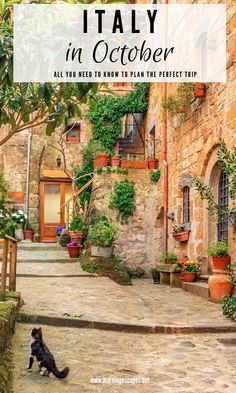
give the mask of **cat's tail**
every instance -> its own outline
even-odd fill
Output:
[[[56,375],[56,377],[61,379],[66,378],[69,372],[69,367],[65,367],[62,371],[59,371],[56,366],[52,369],[52,372],[55,377]]]

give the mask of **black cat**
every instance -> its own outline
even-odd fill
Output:
[[[32,367],[35,357],[38,362],[39,369],[41,375],[48,375],[52,372],[56,377],[61,379],[66,377],[69,372],[69,368],[65,367],[61,372],[57,369],[55,361],[53,355],[43,341],[42,332],[42,328],[34,328],[31,332],[31,336],[32,338],[30,344],[30,355],[29,360],[28,371],[32,371]]]

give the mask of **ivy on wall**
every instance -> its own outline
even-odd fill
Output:
[[[115,183],[115,186],[113,192],[111,193],[110,202],[109,208],[118,210],[118,215],[117,217],[122,224],[127,223],[128,217],[133,214],[134,208],[135,210],[134,197],[135,193],[134,188],[134,182],[127,179]]]
[[[122,96],[106,95],[98,95],[94,104],[90,109],[88,115],[93,124],[93,139],[101,143],[108,154],[112,154],[115,145],[122,131],[122,118],[129,113],[141,113],[146,111],[148,106],[148,101],[149,83],[136,83],[134,89],[127,94]]]

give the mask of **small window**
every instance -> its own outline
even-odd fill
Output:
[[[183,187],[183,223],[189,223],[190,221],[190,188],[188,186],[184,186],[186,187]]]
[[[218,240],[223,240],[228,243],[228,217],[227,213],[224,212],[224,209],[227,209],[229,202],[229,183],[227,174],[225,172],[221,172],[220,179],[219,178],[218,197],[218,203],[222,210],[221,211],[218,216]]]
[[[76,123],[76,124],[68,126],[67,131],[66,138],[67,142],[75,143],[79,143],[80,141],[80,137],[81,127],[79,123]]]

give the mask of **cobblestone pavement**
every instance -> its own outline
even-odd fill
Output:
[[[24,275],[30,274],[41,275],[45,276],[50,275],[85,275],[89,275],[89,273],[83,271],[83,270],[80,265],[80,263],[76,261],[77,262],[61,263],[54,262],[54,263],[49,262],[39,263],[19,263],[17,266],[17,274],[26,274]]]
[[[236,392],[236,378],[235,369],[236,365],[235,352],[235,347],[227,347],[217,341],[218,337],[235,337],[231,334],[223,335],[146,335],[117,333],[94,330],[49,327],[43,325],[43,332],[45,341],[53,353],[57,362],[58,368],[62,369],[65,365],[69,365],[71,372],[66,380],[58,380],[54,376],[46,377],[39,376],[36,364],[32,373],[25,371],[28,357],[29,335],[32,326],[18,324],[16,331],[14,357],[15,366],[14,379],[14,393],[112,393],[134,392],[141,393],[230,393]],[[91,384],[89,379],[97,376],[122,378],[149,378],[150,383],[142,384],[124,384],[120,385],[108,384]]]
[[[185,292],[180,288],[172,288],[162,285],[153,285],[152,281],[148,279],[140,279],[134,280],[134,286],[121,286],[105,277],[88,278],[84,277],[60,278],[56,277],[50,278],[32,278],[18,277],[17,282],[17,290],[20,291],[25,303],[21,311],[28,314],[37,314],[55,316],[62,316],[68,314],[81,316],[84,319],[99,321],[119,323],[130,323],[147,325],[160,324],[179,326],[218,325],[224,326],[234,324],[222,315],[221,305],[209,302],[207,300]],[[66,271],[67,265],[61,264]]]

